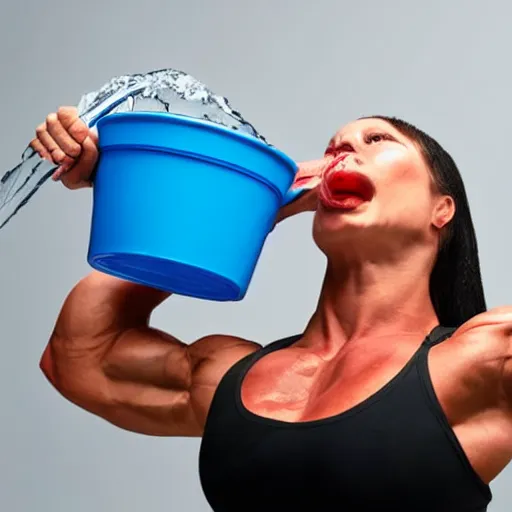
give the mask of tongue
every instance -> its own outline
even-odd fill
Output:
[[[333,198],[339,201],[343,201],[349,199],[353,199],[359,201],[364,201],[364,198],[359,195],[359,194],[351,192],[345,191],[333,191],[332,194]]]
[[[345,199],[352,198],[364,201],[371,199],[373,192],[373,188],[370,181],[365,177],[357,173],[338,172],[333,176],[329,182],[329,188],[332,194],[335,199]]]

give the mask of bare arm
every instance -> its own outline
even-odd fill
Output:
[[[238,360],[259,348],[257,344],[235,337],[219,335],[208,336],[188,345],[175,337],[148,326],[152,311],[168,297],[166,293],[111,277],[94,271],[79,283],[71,292],[65,302],[41,361],[41,368],[49,380],[62,395],[79,406],[125,429],[153,435],[199,436],[202,432],[208,410],[216,388],[225,372]],[[42,157],[60,165],[53,177],[71,190],[92,186],[91,177],[99,155],[96,136],[79,117],[75,107],[62,107],[55,113],[51,113],[37,129],[31,145]],[[278,221],[306,210],[314,210],[316,203],[315,188],[322,170],[323,160],[303,167],[302,175],[313,179],[309,192],[280,211]]]
[[[214,392],[224,373],[238,360],[259,348],[257,344],[234,337],[218,335],[207,336],[188,346],[174,337],[149,326],[150,312],[168,297],[166,293],[111,277],[94,271],[79,283],[71,292],[65,302],[41,361],[41,368],[54,387],[68,400],[122,428],[150,435],[179,436],[200,436]]]

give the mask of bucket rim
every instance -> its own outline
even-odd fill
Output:
[[[173,114],[165,112],[153,112],[138,111],[134,112],[121,112],[110,114],[100,119],[97,124],[100,131],[102,126],[107,124],[140,119],[145,119],[158,122],[167,122],[197,127],[209,131],[220,133],[238,140],[255,146],[259,149],[272,154],[282,160],[289,167],[293,174],[297,173],[298,165],[294,160],[282,151],[249,134],[218,124],[214,122],[180,114]]]

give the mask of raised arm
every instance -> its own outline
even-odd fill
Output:
[[[168,294],[146,287],[120,280],[94,271],[77,285],[67,297],[41,361],[41,368],[49,380],[62,395],[79,406],[125,429],[153,435],[199,436],[202,432],[208,410],[215,390],[225,372],[240,359],[259,348],[256,343],[230,336],[211,335],[187,345],[171,335],[148,326],[152,311],[167,298]],[[91,177],[98,158],[97,135],[87,127],[73,107],[62,107],[37,128],[36,136],[31,145],[41,156],[61,165],[54,177],[70,189],[91,187]],[[314,210],[316,203],[315,187],[321,174],[322,160],[302,167],[298,175],[304,187],[311,177],[311,190],[281,210],[278,221],[306,210]]]
[[[151,312],[167,297],[165,293],[94,272],[78,283],[67,297],[41,361],[41,368],[54,387],[65,397],[77,405],[122,428],[150,435],[179,436],[200,436],[215,389],[225,372],[241,358],[259,348],[257,344],[234,337],[218,335],[208,336],[188,345],[171,335],[148,326]]]

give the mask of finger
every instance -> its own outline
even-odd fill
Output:
[[[66,154],[60,149],[58,145],[52,137],[47,131],[46,122],[39,126],[36,130],[37,137],[51,156],[51,160],[55,163],[61,164],[66,158]]]
[[[87,137],[83,143],[82,148],[82,152],[77,162],[69,172],[60,173],[59,175],[63,184],[70,189],[74,189],[86,186],[92,186],[91,177],[98,159],[98,149],[96,144],[91,137]]]
[[[76,165],[76,161],[74,160],[70,162],[66,161],[61,165],[60,165],[52,175],[52,179],[55,181],[61,181],[63,176],[69,173],[72,173]],[[79,178],[73,178],[72,176],[71,181],[76,182],[74,181],[79,181]],[[80,172],[75,173],[78,175]]]
[[[69,134],[61,123],[56,113],[52,113],[47,117],[46,124],[47,130],[49,134],[61,150],[67,155],[73,158],[77,158],[80,154],[81,150],[81,145]]]
[[[87,137],[84,142],[82,152],[78,162],[78,164],[90,169],[91,173],[96,164],[99,155],[98,151],[98,147],[96,142],[93,137]]]
[[[61,180],[63,175],[69,172],[72,167],[73,166],[62,165],[57,168],[57,169],[52,175],[52,180],[55,181],[59,181]]]
[[[83,120],[79,118],[77,108],[64,106],[59,108],[57,112],[57,117],[60,123],[69,135],[80,145],[82,144],[89,134],[89,128]]]
[[[29,144],[31,148],[38,153],[41,158],[46,159],[52,161],[51,156],[50,154],[39,140],[39,139],[36,138],[32,140],[30,144]]]

